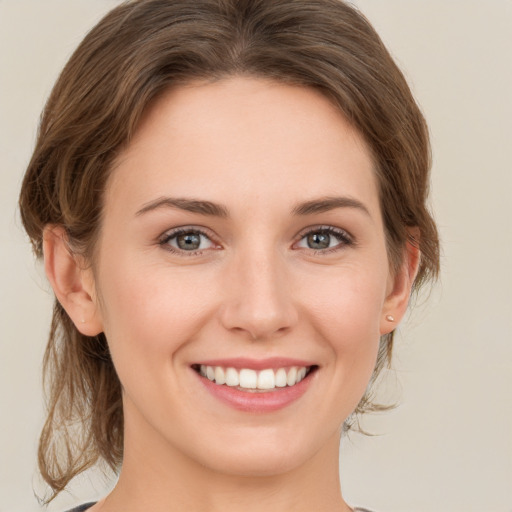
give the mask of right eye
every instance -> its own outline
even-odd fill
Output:
[[[160,245],[173,252],[180,253],[189,253],[185,255],[194,255],[215,247],[214,243],[206,234],[199,230],[195,229],[183,229],[181,228],[167,233],[160,242]]]

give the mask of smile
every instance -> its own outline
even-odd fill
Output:
[[[243,358],[236,358],[201,361],[191,365],[193,371],[206,391],[211,395],[231,408],[251,413],[268,413],[285,408],[301,398],[313,384],[318,373],[319,366],[311,361],[302,360],[285,357],[277,357],[262,359]]]
[[[312,366],[304,366],[300,367],[294,366],[288,368],[284,367],[275,369],[271,368],[263,369],[259,371],[253,369],[245,368],[238,369],[231,367],[203,365],[193,367],[199,374],[218,385],[223,385],[238,389],[242,391],[251,392],[265,391],[294,386],[303,380],[312,370]]]

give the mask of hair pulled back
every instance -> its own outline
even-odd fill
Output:
[[[115,157],[129,143],[147,106],[168,88],[198,79],[214,80],[233,75],[263,77],[296,85],[316,88],[329,98],[361,133],[374,157],[390,260],[397,267],[406,242],[418,244],[422,254],[415,289],[438,274],[439,265],[439,243],[436,228],[426,206],[430,165],[430,150],[427,126],[404,78],[369,22],[354,8],[339,0],[127,0],[109,13],[86,36],[65,67],[48,100],[42,116],[35,150],[23,181],[20,199],[21,218],[37,256],[41,258],[43,230],[48,224],[64,226],[71,250],[94,262],[94,246],[101,228],[103,193]],[[103,459],[115,470],[120,467],[123,451],[123,419],[121,387],[111,360],[105,336],[88,337],[80,333],[56,299],[49,339],[44,361],[48,414],[40,439],[39,460],[40,472],[57,495],[75,475]],[[390,359],[393,333],[382,337],[373,380]],[[357,413],[378,409],[368,392],[358,405]],[[409,227],[414,227],[420,236],[411,241]]]

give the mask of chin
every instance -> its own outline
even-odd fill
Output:
[[[206,442],[204,446],[198,446],[195,454],[188,453],[190,457],[195,458],[201,465],[221,474],[242,477],[274,477],[292,472],[297,469],[304,466],[323,450],[327,448],[327,452],[338,454],[340,434],[340,429],[335,430],[328,440],[324,438],[325,433],[311,432],[302,432],[294,427],[291,431],[284,429],[263,429],[260,425],[253,435],[246,431],[227,436],[231,437],[231,442],[225,442],[226,438],[218,437],[210,442]]]
[[[270,446],[247,453],[247,450],[237,450],[230,456],[225,456],[217,459],[215,464],[209,464],[210,469],[217,473],[245,478],[257,478],[274,477],[291,472],[304,464],[308,457],[306,453],[300,452],[293,450],[286,451],[274,449]]]

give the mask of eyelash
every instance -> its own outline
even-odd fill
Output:
[[[338,240],[338,244],[332,247],[321,249],[304,248],[316,255],[324,255],[339,251],[347,247],[355,245],[355,242],[352,236],[345,230],[331,226],[316,226],[308,229],[299,234],[299,242],[309,235],[314,234],[327,234],[333,236]]]
[[[212,236],[199,228],[195,227],[186,227],[184,228],[178,228],[166,233],[160,238],[159,243],[164,249],[172,253],[187,257],[201,255],[204,251],[204,249],[200,249],[191,251],[182,250],[178,248],[173,247],[168,243],[173,239],[175,239],[181,235],[189,234],[193,234],[202,236],[208,239],[211,243],[215,245],[215,243],[212,239]]]
[[[324,255],[339,251],[346,247],[355,245],[354,239],[345,230],[331,226],[315,226],[300,233],[298,242],[293,243],[295,245],[309,235],[314,234],[327,234],[335,237],[339,243],[333,247],[329,247],[324,249],[303,248],[317,255]],[[168,243],[172,240],[182,235],[189,234],[199,235],[208,239],[215,246],[215,242],[212,238],[212,236],[203,230],[196,227],[187,227],[185,228],[178,228],[164,234],[159,241],[159,245],[168,251],[185,257],[202,255],[206,249],[201,249],[188,251],[173,247]]]

